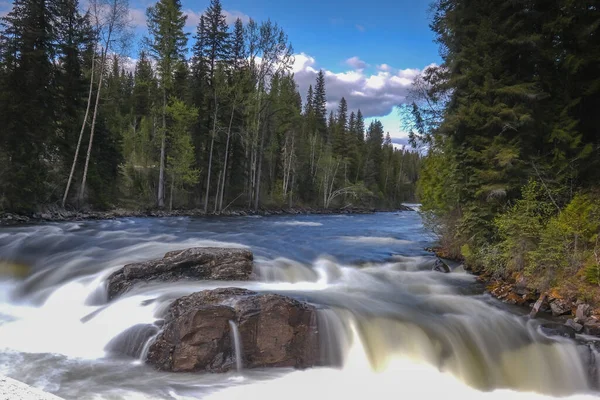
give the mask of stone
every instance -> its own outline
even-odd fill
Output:
[[[590,306],[587,304],[579,304],[577,307],[576,311],[576,315],[577,319],[581,321],[585,321],[589,315]]]
[[[560,316],[565,315],[571,313],[571,310],[569,302],[565,300],[561,299],[554,299],[550,304],[550,306],[553,316]]]
[[[448,273],[452,271],[451,270],[447,264],[442,260],[439,258],[437,258],[435,262],[432,270],[435,271],[444,273]]]
[[[576,322],[572,319],[568,319],[565,325],[571,328],[576,332],[578,333],[582,331],[583,329],[583,325]]]
[[[128,264],[108,277],[107,282],[108,298],[110,300],[130,290],[137,284],[152,282],[170,282],[187,280],[248,281],[252,272],[253,264],[253,253],[244,249],[220,248],[207,248],[192,248],[184,250],[169,252],[163,258],[139,263]]]
[[[576,334],[574,329],[566,325],[554,323],[547,323],[542,325],[541,326],[541,331],[545,334],[549,336],[559,336],[574,339]]]
[[[592,319],[589,319],[585,321],[584,326],[584,333],[589,335],[596,336],[600,336],[600,322],[596,320]]]
[[[319,351],[316,310],[313,306],[288,297],[274,294],[260,294],[245,289],[233,288],[222,288],[199,292],[177,299],[169,308],[165,317],[165,327],[150,346],[147,357],[148,363],[163,371],[184,372],[202,371],[211,372],[224,372],[234,368],[236,358],[230,321],[238,327],[242,351],[242,363],[244,368],[284,367],[307,368],[318,364]]]

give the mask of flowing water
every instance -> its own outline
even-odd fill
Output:
[[[595,349],[588,344],[543,334],[539,320],[528,320],[524,310],[508,308],[483,293],[483,288],[459,267],[447,275],[431,271],[435,259],[423,249],[433,242],[416,212],[365,215],[203,218],[128,219],[4,227],[0,229],[0,258],[11,263],[0,278],[0,372],[68,399],[216,398],[221,399],[392,398],[442,396],[456,398],[538,398],[568,396],[596,398],[598,377]],[[232,285],[258,291],[284,294],[317,305],[322,357],[328,365],[299,372],[288,369],[238,370],[225,374],[178,374],[158,372],[142,363],[149,342],[159,329],[155,324],[173,300],[194,291]],[[197,246],[249,247],[255,254],[255,282],[195,282],[156,284],[142,287],[114,301],[107,302],[105,280],[109,274],[129,262],[161,257],[168,251]],[[26,279],[15,272],[28,266]]]

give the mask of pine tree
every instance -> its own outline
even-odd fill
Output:
[[[220,0],[211,0],[210,4],[203,15],[204,19],[203,24],[204,29],[203,34],[203,45],[202,54],[208,65],[208,77],[210,86],[214,86],[213,79],[216,72],[218,62],[228,60],[231,58],[232,45],[225,14],[224,14]]]
[[[59,108],[56,100],[55,71],[54,65],[56,36],[53,24],[57,14],[54,3],[38,0],[15,0],[11,11],[2,19],[3,31],[3,45],[1,49],[3,62],[4,84],[3,102],[0,106],[4,121],[1,131],[0,143],[7,156],[8,165],[2,180],[2,196],[10,209],[18,210],[28,210],[47,197],[48,172],[53,166],[47,163],[53,158],[49,152],[55,140],[56,114]]]
[[[239,70],[244,66],[247,55],[247,52],[245,42],[243,22],[240,18],[237,18],[234,27],[234,31],[232,35],[231,52],[231,56],[233,63],[233,67],[235,70]]]
[[[378,191],[381,190],[379,186],[382,167],[383,156],[382,147],[384,140],[384,131],[382,123],[378,120],[374,120],[370,125],[368,129],[366,143],[365,143],[367,152],[365,165],[364,166],[364,175],[365,183],[369,189]]]
[[[315,113],[315,127],[320,136],[321,140],[325,143],[329,142],[327,127],[327,102],[325,84],[325,76],[323,70],[320,70],[317,76],[312,107]]]
[[[337,118],[333,132],[333,149],[334,153],[343,159],[349,159],[349,145],[350,147],[349,139],[347,134],[348,130],[348,108],[347,103],[344,97],[342,97],[337,110]]]
[[[160,164],[157,203],[160,208],[164,207],[166,141],[167,135],[167,123],[166,119],[167,107],[167,100],[173,88],[173,72],[176,65],[184,59],[187,41],[187,36],[183,31],[187,17],[182,13],[180,0],[160,0],[147,10],[148,29],[150,34],[149,46],[157,64],[162,94],[162,125],[160,153]]]

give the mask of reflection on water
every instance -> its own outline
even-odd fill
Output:
[[[0,282],[0,372],[70,399],[121,398],[303,398],[334,398],[372,396],[387,398],[402,396],[513,397],[532,398],[592,393],[594,383],[598,381],[595,349],[568,339],[546,337],[539,328],[539,323],[509,312],[484,294],[474,278],[457,269],[449,275],[431,271],[435,260],[423,250],[432,241],[414,211],[397,214],[338,216],[131,219],[2,228],[0,232],[0,259],[31,267],[28,279],[5,274]],[[283,369],[239,370],[226,374],[164,374],[145,366],[142,360],[150,340],[159,330],[155,323],[174,299],[192,292],[224,286],[238,286],[257,291],[285,294],[317,305],[323,366],[303,372]],[[113,302],[106,303],[105,277],[125,263],[160,257],[168,251],[196,246],[249,247],[255,254],[255,282],[202,282],[158,283],[141,286]]]

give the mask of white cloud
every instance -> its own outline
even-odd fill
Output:
[[[345,63],[355,69],[361,70],[365,68],[367,64],[357,56],[355,56],[346,60]]]
[[[357,24],[355,26],[357,29],[358,30],[361,32],[365,32],[366,30],[366,29],[363,25]]]
[[[129,17],[131,22],[134,27],[145,27],[147,26],[146,21],[146,16],[145,11],[141,9],[131,8],[129,11]]]
[[[129,14],[130,20],[135,27],[146,27],[146,14],[145,9],[131,8]],[[233,26],[237,18],[241,18],[242,22],[246,23],[251,19],[248,15],[236,10],[229,11],[227,10],[223,10],[223,14],[225,15],[227,24]],[[199,23],[202,12],[198,12],[188,9],[182,12],[187,16],[186,27],[191,28],[196,28]],[[0,9],[4,3],[0,0]]]
[[[223,13],[225,14],[227,23],[232,26],[233,26],[238,18],[242,20],[243,24],[249,22],[250,18],[249,16],[239,11],[235,10],[230,11],[224,10]]]
[[[328,111],[336,109],[341,98],[345,97],[348,103],[349,110],[354,111],[360,108],[368,123],[375,117],[382,121],[386,129],[394,139],[398,139],[403,145],[407,134],[401,131],[401,125],[397,107],[405,102],[410,88],[415,77],[420,73],[419,69],[412,68],[406,69],[398,69],[386,64],[382,64],[377,67],[377,71],[373,72],[363,69],[352,69],[340,72],[335,72],[324,69],[326,85]],[[315,58],[305,53],[296,54],[293,70],[301,95],[305,96],[309,85],[314,85],[319,68]],[[355,61],[361,61],[357,56]]]
[[[314,58],[304,53],[294,55],[294,63],[292,67],[292,72],[297,73],[295,72],[305,71],[318,72],[312,67],[316,62]]]
[[[223,10],[223,14],[225,15],[227,24],[233,26],[239,17],[243,23],[247,23],[251,19],[248,15],[236,10],[229,11],[227,10]],[[204,13],[202,12],[198,12],[188,9],[183,12],[187,16],[186,27],[197,27],[199,23],[201,15]]]

